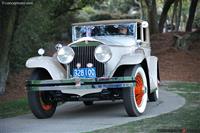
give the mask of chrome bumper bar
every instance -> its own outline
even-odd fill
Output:
[[[28,91],[41,91],[58,90],[77,89],[96,89],[115,88],[120,88],[133,87],[135,84],[135,79],[134,81],[132,77],[114,77],[110,78],[104,78],[86,79],[74,78],[70,79],[58,80],[32,80],[26,81],[26,86]]]

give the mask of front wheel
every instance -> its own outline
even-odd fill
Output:
[[[55,112],[57,104],[57,103],[53,101],[53,95],[52,97],[51,92],[47,91],[36,91],[34,92],[28,92],[28,97],[29,105],[33,114],[38,118],[41,119],[48,118],[52,116]]]
[[[127,88],[123,88],[123,98],[124,104],[126,111],[129,116],[139,116],[144,113],[144,112],[146,108],[147,102],[147,81],[145,73],[143,69],[140,65],[138,65],[133,68],[134,69],[130,68],[128,69],[124,72],[124,76],[128,76],[132,75],[135,80],[135,86]]]
[[[53,96],[54,92],[52,91],[28,91],[27,97],[28,95],[28,100],[29,106],[32,112],[37,118],[42,119],[51,117],[55,112],[57,106],[57,102],[55,101]],[[35,72],[34,70],[30,79],[33,80],[39,80],[46,79],[50,79],[50,75],[45,71],[44,70],[36,69]]]

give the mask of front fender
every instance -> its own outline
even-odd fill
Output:
[[[61,66],[61,65],[55,58],[46,56],[36,56],[38,57],[33,57],[28,59],[26,62],[26,67],[29,68],[43,68],[47,70],[51,76],[53,80],[60,80],[66,78],[67,74],[66,70]]]
[[[123,65],[132,65],[141,63],[144,59],[145,58],[144,54],[131,54],[133,55],[128,55],[122,56],[122,57],[119,63],[118,62],[118,66]]]
[[[123,65],[133,65],[140,64],[145,58],[144,54],[137,53],[139,54],[129,54],[122,56],[120,60],[114,70],[112,71],[111,76],[113,76],[113,75],[117,69],[118,68]]]

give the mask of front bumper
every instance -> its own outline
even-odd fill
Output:
[[[32,80],[26,81],[27,92],[28,91],[44,91],[57,90],[64,91],[70,89],[78,90],[91,89],[98,89],[115,88],[122,88],[133,87],[135,84],[135,80],[131,77],[113,77],[111,78],[104,78],[86,79],[74,78],[70,79],[60,80]]]

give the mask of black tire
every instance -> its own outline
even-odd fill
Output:
[[[84,105],[86,106],[90,106],[94,104],[94,102],[92,101],[83,101]]]
[[[154,102],[158,100],[158,87],[157,90],[152,93],[151,92],[148,96],[150,102]]]
[[[53,101],[52,91],[28,91],[28,100],[29,106],[31,110],[35,117],[37,117],[39,119],[43,119],[52,117],[52,116],[55,112],[57,106],[57,102]],[[32,74],[30,79],[32,80],[36,80],[49,79],[51,78],[49,74],[45,71],[43,70],[37,69],[35,70],[34,70]]]
[[[129,116],[139,116],[144,113],[145,109],[146,109],[147,99],[147,90],[148,90],[147,86],[147,82],[145,73],[143,69],[140,65],[137,65],[133,68],[131,68],[131,67],[126,70],[125,69],[124,76],[130,76],[132,75],[136,80],[136,76],[138,82],[136,82],[136,86],[127,88],[123,88],[123,98],[124,104],[126,111]],[[138,91],[138,88],[140,90]],[[139,77],[139,82],[138,80]],[[136,93],[137,92],[137,95]]]

